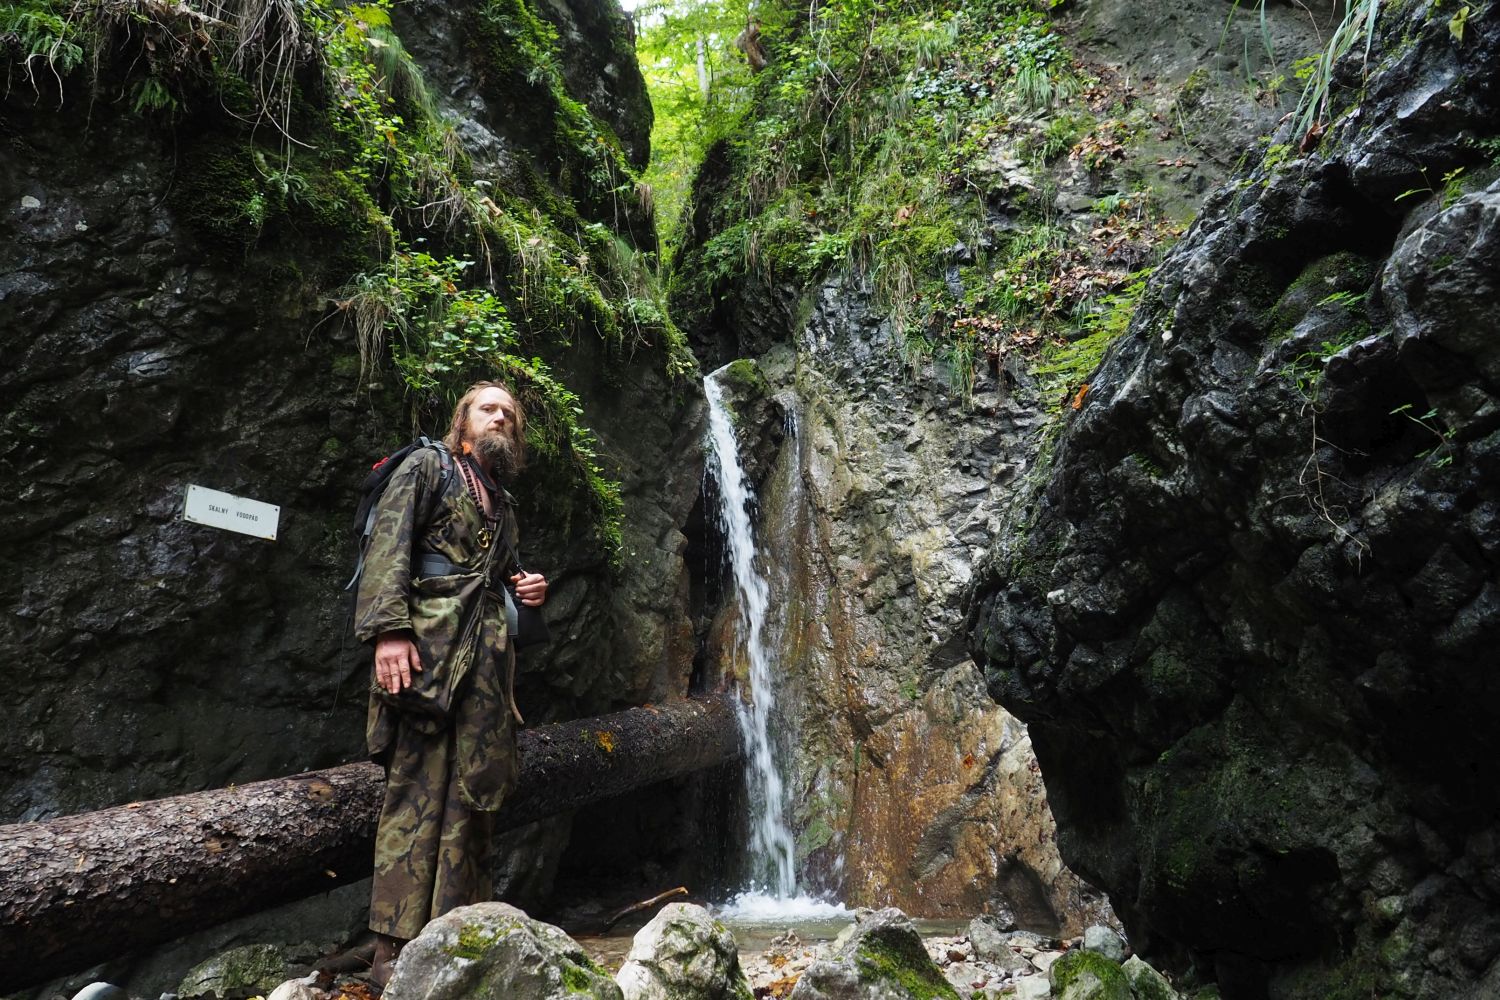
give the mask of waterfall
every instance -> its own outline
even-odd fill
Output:
[[[736,702],[737,716],[746,752],[746,772],[751,820],[750,840],[751,894],[758,892],[786,901],[796,896],[795,843],[786,820],[787,805],[785,784],[776,762],[769,725],[776,701],[766,629],[771,588],[756,566],[756,549],[749,513],[752,493],[741,462],[736,436],[715,373],[706,379],[704,387],[709,409],[708,451],[709,469],[719,483],[719,520],[728,548],[728,556],[739,599],[739,639],[749,663],[749,699]]]

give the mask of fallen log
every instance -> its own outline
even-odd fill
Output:
[[[316,772],[122,806],[35,823],[0,826],[0,963],[9,989],[28,986],[242,915],[317,893],[367,876],[371,872],[374,832],[383,796],[383,771],[372,763],[358,763]],[[496,819],[503,830],[737,758],[741,751],[732,708],[725,699],[642,708],[524,731],[519,736],[522,766],[518,789]]]

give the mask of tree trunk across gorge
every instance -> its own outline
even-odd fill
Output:
[[[358,763],[316,772],[110,808],[41,822],[0,826],[0,968],[10,970],[9,987],[29,985],[238,916],[356,881],[371,872],[374,832],[385,789],[381,767]],[[541,727],[520,733],[521,774],[518,789],[496,819],[503,830],[737,758],[741,751],[731,703],[720,699],[632,709],[606,716]]]

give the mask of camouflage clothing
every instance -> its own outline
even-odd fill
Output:
[[[388,766],[387,791],[377,835],[370,927],[398,938],[414,938],[430,918],[488,895],[487,851],[492,817],[514,784],[518,768],[510,691],[514,654],[507,644],[504,600],[498,589],[511,569],[499,552],[513,551],[517,527],[508,494],[497,499],[501,531],[512,547],[499,546],[492,565],[493,590],[483,578],[485,520],[455,470],[438,505],[429,501],[440,480],[440,456],[427,447],[411,454],[390,480],[380,500],[357,596],[355,632],[365,642],[391,630],[411,630],[424,669],[412,679],[418,686],[452,693],[441,716],[406,692],[392,697],[372,681],[367,730],[369,752]],[[434,552],[466,572],[422,577],[418,557]],[[420,524],[423,512],[436,510],[430,524]]]

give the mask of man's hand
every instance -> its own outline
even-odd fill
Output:
[[[516,573],[510,579],[515,586],[516,597],[525,605],[535,607],[543,604],[546,598],[547,582],[543,575],[535,573]]]
[[[395,694],[411,686],[413,673],[422,671],[420,656],[408,630],[398,630],[381,634],[376,641],[374,666],[377,685],[389,693]]]

